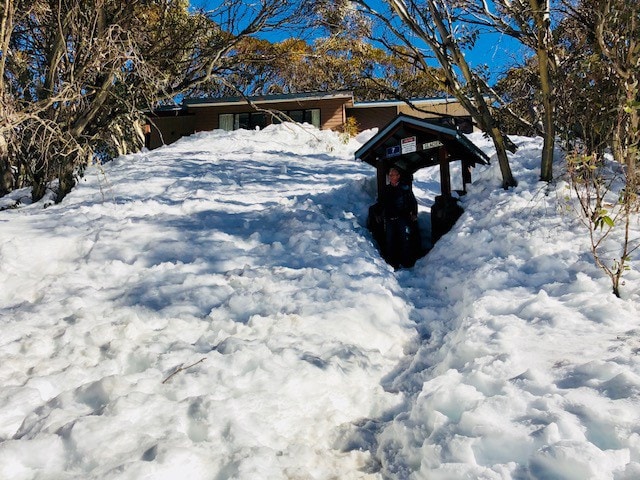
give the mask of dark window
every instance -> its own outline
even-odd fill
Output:
[[[219,128],[226,130],[245,129],[255,129],[256,127],[263,128],[268,125],[270,117],[273,124],[277,124],[281,123],[281,119],[276,116],[271,117],[262,112],[244,112],[246,113],[226,114],[219,114]],[[320,128],[320,109],[308,109],[304,110],[293,110],[282,112],[293,121],[300,123],[308,123]]]
[[[235,129],[250,129],[250,113],[239,113],[241,114],[236,114],[236,122]]]
[[[249,125],[250,129],[255,129],[256,127],[263,128],[267,125],[266,116],[264,113],[260,112],[255,112],[257,113],[252,113],[250,114]]]
[[[292,121],[300,123],[304,122],[304,110],[293,110],[288,112],[288,116],[290,117]]]
[[[456,125],[459,130],[463,133],[473,133],[473,122],[471,117],[456,117]]]
[[[285,113],[295,122],[302,123],[308,123],[317,127],[319,129],[321,125],[320,118],[320,109],[305,109],[303,110],[291,110]]]
[[[265,114],[261,112],[244,112],[246,113],[226,114],[219,114],[219,128],[226,130],[247,129],[254,129],[257,127],[264,128],[267,124],[267,118]]]

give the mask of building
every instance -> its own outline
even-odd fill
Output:
[[[400,114],[407,114],[456,127],[464,132],[472,131],[471,117],[456,99],[449,98],[415,99],[410,107],[403,101],[354,102],[352,91],[335,91],[294,94],[287,94],[249,97],[207,98],[185,99],[180,106],[159,109],[148,115],[145,144],[150,149],[172,143],[182,137],[201,131],[220,129],[226,130],[263,128],[268,125],[289,120],[302,123],[308,123],[322,129],[341,130],[349,117],[354,117],[360,131],[372,128],[382,128]]]
[[[373,128],[382,128],[390,123],[399,115],[408,115],[418,118],[428,119],[433,122],[456,128],[464,133],[471,133],[473,129],[472,118],[465,108],[453,97],[439,98],[415,99],[410,100],[410,106],[407,102],[400,100],[395,100],[360,102],[356,102],[346,108],[348,117],[354,117],[361,131]]]

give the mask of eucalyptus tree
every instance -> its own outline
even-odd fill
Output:
[[[555,103],[558,61],[557,54],[557,47],[552,28],[553,14],[559,15],[559,8],[552,8],[552,0],[464,0],[465,8],[469,14],[466,18],[469,24],[497,31],[512,37],[535,53],[537,72],[535,85],[538,92],[541,106],[541,131],[544,141],[541,162],[541,180],[549,182],[553,179],[553,160],[556,132]]]
[[[462,8],[465,2],[450,2],[443,0],[384,0],[380,2],[373,2],[369,0],[354,0],[353,3],[358,5],[382,26],[377,40],[391,48],[399,42],[403,48],[412,52],[411,58],[420,65],[426,73],[435,59],[440,68],[436,78],[444,90],[451,92],[469,112],[478,126],[492,138],[495,147],[505,189],[518,184],[512,174],[507,151],[515,151],[515,146],[505,134],[496,116],[492,110],[492,104],[495,98],[493,91],[482,72],[473,68],[466,59],[465,50],[473,45],[477,39],[477,31],[466,26],[461,20]],[[376,8],[376,4],[383,4],[381,9]]]
[[[284,22],[297,3],[279,0],[265,0],[247,4],[240,0],[220,0],[209,10],[190,11],[188,0],[3,0],[0,16],[0,101],[0,192],[30,184],[34,201],[42,197],[49,182],[59,180],[57,200],[62,199],[75,183],[75,179],[90,162],[139,149],[142,144],[142,112],[162,102],[170,102],[180,93],[203,91],[213,79],[220,78],[239,61],[235,48],[243,38]]]

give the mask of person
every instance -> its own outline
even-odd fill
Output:
[[[396,270],[402,266],[411,267],[415,262],[414,253],[412,247],[412,235],[417,234],[416,226],[417,218],[417,201],[409,185],[401,181],[401,172],[393,166],[388,172],[389,182],[385,187],[382,201],[385,233],[385,258]]]

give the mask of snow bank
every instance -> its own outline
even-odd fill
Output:
[[[562,181],[550,187],[537,181],[540,140],[521,138],[512,165],[520,186],[501,191],[498,165],[476,171],[461,219],[413,269],[395,272],[381,260],[365,224],[367,210],[375,196],[374,170],[353,160],[353,153],[368,136],[344,146],[336,134],[284,124],[257,131],[199,133],[165,148],[128,156],[89,171],[79,186],[60,204],[43,210],[39,204],[0,212],[0,479],[73,479],[278,478],[505,479],[628,479],[640,476],[639,275],[630,271],[622,300],[612,296],[607,278],[593,266],[584,230],[566,208]],[[423,225],[438,189],[438,169],[419,171],[414,184]],[[490,154],[490,145],[480,136],[471,138]]]

